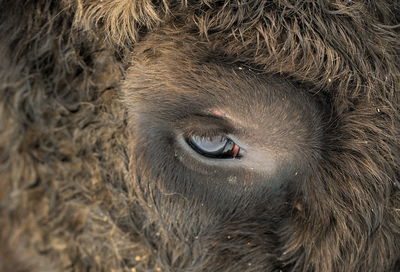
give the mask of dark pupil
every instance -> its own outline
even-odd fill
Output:
[[[188,139],[189,145],[197,152],[205,156],[215,158],[227,158],[232,157],[232,150],[235,144],[231,140],[224,136],[217,136],[209,138],[205,137],[197,136],[193,136]]]

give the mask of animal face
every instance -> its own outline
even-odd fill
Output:
[[[235,272],[282,271],[297,272],[398,271],[400,263],[400,184],[399,44],[398,32],[400,4],[396,1],[260,1],[183,1],[175,0],[29,1],[16,0],[0,2],[0,223],[0,271],[24,271]]]
[[[322,110],[315,97],[281,77],[258,73],[234,63],[229,64],[222,61],[209,61],[210,52],[203,51],[198,55],[177,51],[173,45],[162,46],[163,41],[148,40],[139,45],[138,52],[134,57],[134,64],[128,71],[124,86],[124,101],[128,108],[134,140],[131,151],[136,158],[138,172],[148,169],[146,176],[151,180],[159,180],[160,186],[170,193],[178,193],[204,204],[210,203],[210,209],[231,210],[240,210],[263,206],[268,202],[281,203],[286,199],[281,197],[279,201],[271,201],[269,194],[281,194],[285,191],[299,186],[315,169],[322,144],[323,131],[321,122]],[[153,57],[141,53],[147,51],[154,50]],[[180,59],[174,56],[185,54]]]
[[[128,112],[131,162],[129,173],[132,183],[136,185],[135,193],[140,197],[147,219],[139,224],[144,229],[150,228],[159,236],[145,238],[152,241],[156,251],[170,254],[173,261],[167,260],[169,266],[177,268],[186,267],[177,256],[190,254],[192,259],[205,258],[201,269],[212,271],[221,264],[220,271],[242,271],[250,267],[255,270],[277,268],[278,257],[284,252],[285,236],[301,206],[298,202],[299,191],[312,177],[314,172],[318,171],[324,143],[324,130],[323,119],[327,111],[322,105],[321,99],[283,76],[266,74],[226,59],[212,60],[213,52],[209,50],[206,43],[193,50],[182,49],[162,35],[150,36],[137,45],[132,57],[133,61],[122,86],[123,93],[122,100]],[[173,38],[181,42],[191,38],[183,35]],[[236,267],[229,266],[222,268],[228,262],[234,262]],[[248,250],[255,251],[256,255],[246,255]],[[256,262],[252,258],[264,258]]]

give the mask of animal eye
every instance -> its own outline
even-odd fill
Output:
[[[187,139],[187,142],[191,147],[194,150],[198,153],[206,157],[222,159],[233,158],[238,158],[241,156],[240,151],[240,147],[232,141],[232,140],[225,136],[219,135],[220,136],[208,137],[196,136],[192,136]]]

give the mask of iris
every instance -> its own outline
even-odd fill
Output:
[[[213,158],[223,159],[234,158],[239,158],[241,149],[238,145],[226,136],[220,135],[212,137],[207,137],[199,136],[193,135],[195,136],[188,137],[186,141],[193,150],[202,155],[206,157]]]

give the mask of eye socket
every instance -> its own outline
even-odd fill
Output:
[[[236,158],[241,158],[241,148],[230,139],[226,136],[220,135],[212,137],[204,137],[195,135],[187,138],[186,140],[189,145],[193,150],[202,155],[206,157],[213,158],[223,159]]]

